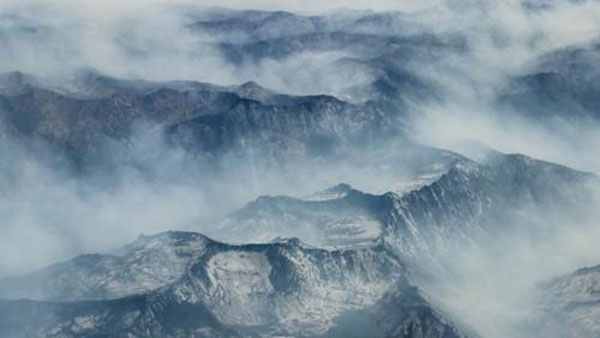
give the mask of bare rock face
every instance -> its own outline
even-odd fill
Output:
[[[348,311],[366,311],[384,324],[379,336],[413,337],[410,332],[417,330],[422,337],[445,337],[448,332],[459,338],[456,328],[441,319],[414,287],[410,287],[405,277],[405,268],[399,259],[382,246],[334,251],[308,247],[297,240],[255,245],[232,246],[216,242],[195,233],[170,232],[142,238],[118,251],[118,256],[83,256],[36,273],[8,280],[23,287],[18,297],[51,299],[61,295],[67,287],[71,302],[14,300],[1,302],[0,332],[9,336],[43,336],[49,332],[62,337],[87,335],[136,336],[200,337],[209,336],[322,336],[339,325],[339,316]],[[407,307],[401,319],[389,318],[390,311],[397,307]],[[48,283],[43,295],[33,281]],[[167,271],[170,279],[161,278]]]
[[[258,153],[268,161],[276,162],[307,159],[331,154],[339,147],[390,137],[401,132],[395,124],[399,114],[376,104],[351,104],[327,95],[296,97],[275,94],[253,83],[227,88],[192,82],[153,83],[119,80],[85,73],[76,91],[46,87],[17,73],[3,76],[4,90],[0,90],[0,111],[8,127],[27,138],[38,137],[82,160],[99,158],[108,141],[116,141],[127,145],[137,133],[154,132],[164,136],[171,145],[179,147],[191,153],[218,155],[233,152],[241,154]]]
[[[534,203],[549,213],[557,204],[574,203],[588,198],[585,188],[594,176],[526,157],[493,153],[482,165],[457,155],[442,174],[434,181],[401,193],[368,194],[342,184],[303,199],[287,197],[262,197],[231,215],[221,228],[239,234],[240,245],[223,244],[196,233],[172,232],[140,237],[137,241],[108,254],[85,255],[29,274],[0,280],[1,297],[15,299],[1,302],[0,310],[7,314],[0,328],[16,336],[43,336],[43,332],[56,332],[58,336],[105,334],[120,336],[134,335],[189,336],[341,336],[360,322],[364,334],[375,337],[463,337],[460,326],[452,322],[424,297],[412,277],[414,270],[444,244],[479,240],[484,235],[494,235],[498,223],[492,222],[501,208],[513,208],[514,204]],[[580,303],[593,304],[595,269],[587,269],[556,283],[546,291],[560,295],[560,308],[580,309]],[[574,329],[588,330],[587,326],[574,325]],[[293,235],[306,240],[287,239]],[[22,313],[35,313],[34,319]],[[242,244],[249,241],[261,244]]]
[[[403,191],[375,194],[362,192],[343,184],[306,198],[294,198],[283,196],[264,196],[232,214],[221,226],[218,232],[231,241],[242,241],[250,239],[257,242],[267,242],[279,236],[290,236],[299,237],[311,245],[333,248],[364,246],[384,243],[407,259],[421,259],[426,256],[434,256],[433,252],[448,243],[467,243],[492,237],[499,231],[507,231],[511,224],[526,224],[519,219],[522,208],[534,207],[559,220],[564,207],[574,210],[580,209],[583,218],[594,198],[593,187],[598,185],[598,179],[593,175],[572,170],[565,167],[519,155],[507,155],[494,153],[481,164],[456,155],[441,172],[437,172],[433,180],[428,173],[427,180],[416,179],[420,184],[414,185]],[[549,230],[551,226],[542,224],[530,224],[532,232],[544,229]]]
[[[335,177],[346,163],[352,162],[352,176],[373,176],[361,188],[342,183],[308,196],[261,196],[209,227],[206,234],[174,231],[145,236],[117,250],[83,255],[25,274],[0,279],[0,337],[273,337],[476,338],[464,321],[425,294],[425,277],[435,277],[436,269],[455,257],[440,257],[458,247],[491,242],[499,235],[514,230],[542,238],[565,224],[586,220],[597,203],[594,191],[600,184],[596,176],[521,155],[489,151],[480,159],[472,160],[458,154],[417,144],[409,136],[412,118],[428,105],[445,104],[452,91],[423,74],[440,65],[448,65],[473,51],[468,39],[458,33],[442,33],[422,25],[406,13],[347,12],[323,15],[298,15],[286,12],[212,10],[187,13],[187,34],[212,38],[197,45],[220,53],[231,68],[275,64],[297,56],[327,55],[321,69],[334,77],[335,85],[326,89],[311,74],[309,88],[298,94],[283,93],[246,79],[226,86],[190,81],[151,81],[116,78],[88,70],[77,72],[73,78],[58,82],[19,72],[0,74],[0,140],[21,140],[25,147],[40,142],[51,158],[62,154],[84,173],[137,153],[136,142],[147,137],[157,141],[146,146],[143,151],[176,153],[200,168],[245,167],[285,170],[325,163]],[[600,118],[599,47],[595,44],[555,51],[535,60],[527,73],[518,75],[489,97],[492,107],[543,124],[559,121],[582,125]],[[600,267],[592,267],[541,284],[537,293],[539,309],[530,337],[600,337]],[[407,177],[373,187],[381,174],[398,171]],[[551,4],[530,2],[522,5],[528,11],[546,10]],[[38,34],[45,28],[33,25],[18,34]],[[0,26],[0,43],[8,37]]]

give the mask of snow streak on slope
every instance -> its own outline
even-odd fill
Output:
[[[523,153],[590,171],[598,171],[599,117],[598,27],[600,8],[598,1],[513,0],[435,1],[437,6],[413,13],[340,10],[322,13],[222,9],[162,1],[89,2],[24,0],[0,3],[0,103],[0,256],[0,275],[63,260],[46,268],[0,280],[0,314],[0,335],[29,336],[200,337],[272,336],[457,337],[467,331],[474,337],[597,336],[596,268],[567,274],[579,267],[598,264],[598,177],[515,153]],[[239,7],[326,8],[332,3],[270,1],[225,3]],[[197,233],[170,232],[144,237],[118,250],[113,250],[143,233],[177,228],[198,231],[222,241],[216,242]],[[550,318],[566,323],[564,333],[544,324]],[[559,274],[565,277],[542,284],[537,295],[535,283]],[[465,137],[484,144],[465,151]],[[352,8],[372,5],[350,1]],[[494,153],[487,145],[512,154]],[[64,258],[98,250],[68,261]],[[457,151],[469,158],[430,146]]]
[[[386,322],[377,335],[382,337],[391,332],[412,327],[439,332],[426,337],[459,336],[455,328],[442,320],[440,316],[405,278],[406,269],[396,256],[381,246],[362,249],[332,251],[310,248],[296,240],[260,245],[231,246],[215,242],[195,233],[170,232],[143,238],[123,249],[127,251],[135,247],[135,252],[155,250],[157,246],[170,249],[189,258],[186,268],[174,281],[155,285],[153,289],[139,294],[136,288],[124,287],[130,294],[123,298],[111,299],[111,294],[96,294],[93,302],[65,302],[0,301],[0,333],[41,337],[46,331],[68,336],[75,334],[90,335],[107,333],[116,336],[138,335],[183,336],[322,336],[339,325],[337,318],[348,311],[362,311],[376,319],[387,314],[388,307],[405,307],[404,317]],[[118,281],[123,285],[135,285],[140,281],[127,278],[128,267],[115,265],[110,267],[111,273],[122,278]],[[42,276],[44,281],[60,280],[63,276],[55,269]],[[60,263],[82,273],[86,272],[76,260]],[[153,261],[141,261],[138,266],[144,270],[153,268]],[[38,315],[29,320],[20,311],[32,311]],[[32,275],[20,277],[20,281],[30,281],[40,276]],[[31,298],[38,291],[35,287],[29,290]],[[81,298],[90,298],[84,293]]]

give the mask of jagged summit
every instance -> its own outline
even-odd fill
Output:
[[[0,4],[0,68],[26,71],[0,74],[0,233],[3,260],[0,272],[26,268],[25,262],[78,250],[79,256],[28,273],[0,279],[0,338],[72,337],[219,337],[438,338],[515,337],[600,337],[600,267],[575,270],[596,232],[584,228],[597,220],[599,181],[597,176],[519,154],[502,154],[476,142],[480,139],[512,149],[532,149],[594,170],[600,105],[600,50],[594,20],[600,5],[592,1],[527,0],[498,4],[488,0],[452,0],[437,4],[410,4],[406,11],[337,10],[321,13],[257,10],[244,1],[245,11],[184,4],[118,8],[105,5],[67,11],[54,3]],[[116,250],[85,254],[85,243],[101,244],[140,228],[189,229],[199,218],[198,231],[170,231],[144,235]],[[537,276],[550,275],[567,265],[574,271],[541,284],[536,295],[527,290]],[[539,23],[569,20],[579,15],[582,19],[566,27]],[[452,140],[458,136],[474,137],[460,148]],[[453,148],[456,152],[433,148],[419,142]],[[577,264],[569,264],[565,252],[576,257]],[[53,208],[49,201],[69,208]]]
[[[130,245],[135,245],[142,246],[147,245],[152,242],[156,241],[168,243],[187,243],[197,241],[203,241],[207,242],[211,240],[206,236],[196,232],[182,231],[175,231],[171,230],[155,234],[147,235],[143,234],[139,235],[138,239]]]
[[[6,126],[22,137],[36,137],[65,152],[74,161],[83,164],[98,161],[96,157],[107,141],[126,146],[133,136],[136,124],[143,120],[149,129],[162,134],[170,146],[182,149],[191,155],[222,157],[234,154],[239,157],[249,156],[263,163],[279,163],[300,162],[335,153],[337,149],[371,140],[388,138],[398,132],[393,119],[398,112],[372,113],[380,108],[372,105],[352,104],[327,95],[313,96],[291,96],[274,94],[250,83],[234,89],[195,82],[179,81],[169,82],[152,82],[137,80],[123,80],[87,72],[72,83],[64,83],[57,86],[27,84],[26,89],[19,81],[11,84],[13,88],[10,92],[0,93],[1,117]]]
[[[381,328],[380,336],[411,326],[451,333],[450,337],[461,337],[455,327],[443,321],[418,292],[408,284],[403,263],[382,246],[340,251],[331,251],[306,247],[297,238],[275,243],[235,246],[209,241],[203,235],[187,232],[167,232],[143,237],[122,249],[120,256],[100,255],[84,256],[45,270],[7,281],[21,286],[24,292],[38,278],[38,285],[61,286],[68,290],[60,299],[68,295],[72,302],[0,301],[0,333],[23,332],[27,335],[37,335],[49,330],[62,334],[98,335],[107,334],[115,336],[145,335],[173,337],[197,335],[198,330],[205,336],[216,337],[298,335],[326,336],[330,330],[336,330],[337,317],[349,310],[364,311],[375,319],[384,317],[388,310],[397,307],[405,308],[405,316],[400,320],[387,320]],[[171,278],[158,282],[155,277],[167,269]],[[387,298],[387,292],[395,294],[398,298]],[[34,317],[24,315],[29,311],[36,313]],[[81,302],[80,299],[94,299],[94,302]],[[172,314],[185,316],[176,320]],[[50,293],[43,298],[53,298]]]
[[[440,235],[446,240],[475,239],[482,233],[493,233],[494,225],[488,217],[496,212],[495,208],[523,202],[530,194],[520,195],[524,188],[534,193],[543,187],[535,182],[521,180],[531,174],[552,182],[555,193],[541,195],[552,199],[571,194],[565,188],[580,189],[578,174],[555,169],[553,165],[514,155],[502,155],[511,169],[459,160],[436,180],[406,194],[387,193],[380,195],[367,194],[343,184],[328,189],[329,193],[343,193],[338,198],[315,200],[280,196],[262,197],[233,214],[228,227],[243,239],[237,246],[214,241],[199,233],[174,231],[145,236],[111,253],[81,256],[33,273],[0,281],[0,289],[11,290],[11,296],[50,300],[72,300],[70,306],[60,302],[51,303],[55,309],[70,307],[72,315],[54,318],[49,322],[28,321],[22,330],[65,330],[72,318],[87,318],[85,323],[70,324],[69,328],[90,334],[102,334],[111,327],[123,333],[147,332],[170,337],[170,328],[188,333],[200,326],[212,336],[243,336],[253,331],[268,336],[284,334],[294,336],[306,331],[319,337],[336,328],[336,318],[346,311],[365,311],[375,318],[386,318],[382,335],[407,327],[436,328],[445,334],[432,337],[463,337],[459,330],[437,313],[410,283],[407,271],[438,249]],[[13,313],[18,309],[29,309],[38,313],[51,313],[42,302],[2,301],[0,305],[0,313]],[[168,312],[201,309],[203,321],[169,322]],[[100,320],[100,313],[135,318],[130,322]],[[414,315],[389,318],[389,312],[397,310]],[[95,300],[96,307],[85,307],[79,300]],[[151,313],[151,319],[141,320],[140,313]],[[544,200],[534,200],[542,208]],[[8,326],[0,320],[0,330]],[[256,235],[268,235],[262,240]]]
[[[348,193],[352,188],[349,184],[341,183],[331,188],[325,190],[324,193],[341,194]]]
[[[578,202],[583,207],[582,215],[593,195],[593,182],[599,183],[597,177],[557,165],[520,155],[506,155],[497,153],[485,163],[478,163],[464,159],[459,159],[439,173],[424,181],[420,178],[413,188],[400,193],[369,194],[342,184],[303,199],[284,196],[261,197],[233,214],[222,224],[221,235],[235,242],[247,241],[266,242],[279,237],[297,237],[315,247],[334,248],[372,246],[382,241],[405,256],[415,258],[431,254],[437,238],[473,240],[484,234],[491,234],[501,229],[506,224],[518,223],[519,209],[525,206],[534,206],[550,213],[556,213],[555,205],[570,205],[577,209]]]
[[[339,184],[325,190],[316,193],[306,197],[305,200],[329,200],[342,198],[352,191],[354,189],[350,185],[343,183]]]

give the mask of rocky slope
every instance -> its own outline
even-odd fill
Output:
[[[578,204],[592,197],[586,187],[597,180],[594,176],[522,156],[492,153],[483,163],[477,163],[456,155],[443,173],[433,180],[400,192],[378,195],[361,192],[343,184],[304,199],[285,197],[263,197],[233,214],[217,233],[238,233],[240,243],[259,242],[263,244],[226,245],[195,233],[172,232],[142,237],[137,241],[111,253],[82,256],[29,274],[3,279],[0,284],[3,299],[0,310],[3,314],[0,329],[8,336],[47,336],[49,332],[58,337],[102,335],[116,336],[168,336],[172,337],[209,336],[334,336],[344,336],[359,322],[369,337],[463,337],[464,333],[424,297],[415,285],[414,273],[433,261],[444,247],[478,240],[512,224],[523,226],[539,226],[518,220],[520,207],[531,205],[558,218],[561,211],[553,211],[557,205]],[[308,243],[286,238],[298,236]]]
[[[554,164],[536,160],[520,155],[508,155],[493,153],[484,162],[479,163],[457,156],[444,171],[431,180],[402,191],[379,194],[365,193],[345,185],[338,186],[312,197],[301,199],[282,196],[262,197],[233,214],[219,230],[223,235],[233,240],[268,241],[279,236],[296,236],[313,245],[327,247],[341,247],[382,243],[402,254],[406,258],[436,257],[436,251],[448,245],[478,241],[515,226],[528,227],[532,233],[539,230],[549,231],[563,219],[577,216],[563,214],[564,210],[580,210],[580,217],[585,217],[595,197],[592,186],[597,186],[598,182],[594,175],[579,172]],[[545,213],[548,217],[541,220],[529,219],[522,214],[526,209]],[[556,223],[548,223],[547,219],[554,219]]]
[[[547,122],[557,118],[572,123],[579,123],[589,121],[597,121],[600,116],[600,101],[598,100],[600,89],[598,85],[599,73],[596,66],[600,56],[600,51],[598,43],[574,46],[544,55],[528,68],[528,74],[516,77],[499,96],[499,101],[501,105],[530,117]]]
[[[328,74],[339,74],[339,79],[334,86],[329,79],[319,77],[319,72],[315,72],[314,87],[298,87],[297,90],[313,90],[320,88],[325,92],[352,102],[383,101],[399,109],[406,109],[412,102],[420,100],[438,99],[441,94],[440,88],[431,81],[417,74],[413,67],[436,62],[449,53],[464,53],[467,49],[466,39],[458,34],[434,34],[432,30],[419,23],[415,17],[399,12],[375,13],[352,11],[339,15],[300,15],[288,12],[231,11],[195,19],[192,15],[190,27],[195,34],[213,37],[211,45],[221,51],[227,61],[235,67],[250,64],[259,64],[297,57],[316,55],[328,55],[320,62],[319,69]]]
[[[445,321],[406,280],[404,265],[396,256],[381,246],[359,249],[329,251],[308,247],[296,239],[257,245],[232,246],[216,242],[195,233],[170,232],[142,238],[112,255],[104,255],[101,263],[81,264],[88,256],[77,258],[31,275],[14,278],[10,283],[22,283],[20,297],[53,299],[67,291],[71,302],[16,300],[0,302],[0,332],[7,337],[38,337],[109,336],[113,337],[150,336],[186,337],[235,336],[323,336],[339,327],[340,316],[349,311],[361,311],[382,324],[376,337],[461,337],[455,327]],[[44,295],[31,281],[37,279],[41,283],[47,283]],[[389,309],[403,308],[402,315],[390,317]],[[170,280],[160,280],[160,274],[170,267]],[[157,266],[153,252],[162,256]],[[108,289],[104,283],[98,284],[97,280],[110,281]],[[173,251],[172,255],[164,255],[165,251]]]
[[[566,225],[587,221],[599,201],[593,190],[600,185],[596,176],[521,155],[490,152],[474,161],[452,152],[421,146],[407,139],[413,117],[448,99],[463,86],[477,87],[471,73],[485,73],[493,88],[483,87],[485,108],[499,109],[560,129],[565,121],[582,126],[599,118],[598,45],[590,44],[554,51],[534,61],[525,74],[517,75],[497,93],[491,69],[506,76],[500,64],[462,68],[457,63],[482,57],[466,33],[419,24],[420,13],[341,11],[325,15],[300,15],[286,12],[236,11],[181,6],[187,25],[180,31],[195,42],[179,52],[215,51],[240,79],[240,85],[219,85],[190,81],[150,81],[110,77],[91,70],[77,70],[72,78],[57,81],[18,72],[0,74],[0,140],[16,138],[26,144],[42,141],[47,158],[63,152],[81,168],[90,169],[138,152],[157,152],[158,162],[164,162],[159,147],[201,164],[181,167],[172,175],[214,177],[201,165],[207,162],[219,169],[223,158],[232,169],[263,166],[269,170],[253,172],[251,179],[240,169],[235,185],[260,180],[279,169],[293,176],[309,168],[299,182],[318,181],[312,174],[327,172],[331,185],[353,179],[310,196],[261,196],[203,233],[169,232],[144,237],[113,252],[83,255],[27,274],[0,279],[0,337],[368,337],[437,338],[476,337],[456,314],[448,313],[424,294],[423,278],[445,278],[442,265],[452,259],[453,250],[474,243],[493,243],[509,232],[544,240],[548,235],[559,236]],[[598,286],[600,269],[594,266],[543,284],[540,288],[540,318],[530,336],[549,337],[600,337]],[[0,15],[0,42],[11,45],[12,37],[42,42],[58,33],[20,16]],[[474,38],[486,37],[498,49],[506,42],[501,32],[484,25]],[[115,46],[125,57],[144,52],[143,43],[128,45],[126,37]],[[553,6],[529,1],[524,6],[531,16]],[[279,86],[270,90],[246,79],[256,77]],[[159,139],[139,151],[135,143],[146,137]],[[105,178],[99,184],[111,181],[110,170],[99,170]],[[472,7],[495,8],[476,0]],[[480,101],[476,87],[470,100]],[[17,168],[4,182],[19,176]],[[452,4],[456,11],[471,5]],[[196,184],[193,178],[176,183]],[[15,189],[25,190],[16,179]],[[495,99],[488,108],[487,95]],[[217,200],[229,192],[214,194]]]
[[[230,152],[260,154],[268,161],[298,160],[331,154],[339,147],[383,139],[399,134],[398,113],[374,103],[356,105],[325,95],[298,97],[275,94],[253,83],[230,87],[221,87],[195,82],[178,82],[156,83],[115,79],[89,73],[84,73],[71,83],[58,87],[21,73],[9,73],[0,78],[0,115],[8,130],[26,138],[40,138],[82,160],[101,158],[109,142],[115,141],[128,145],[137,134],[156,133],[160,136],[164,133],[170,144],[191,152],[216,155]]]

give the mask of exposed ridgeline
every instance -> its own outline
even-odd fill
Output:
[[[316,82],[312,88],[290,85],[295,88],[312,91],[318,88],[350,102],[383,101],[402,107],[410,106],[413,101],[440,99],[441,90],[435,83],[419,75],[416,68],[439,61],[449,54],[462,54],[468,51],[467,39],[458,34],[444,34],[437,32],[419,22],[418,16],[397,12],[374,13],[370,12],[352,12],[306,16],[285,12],[233,11],[224,12],[190,18],[192,31],[203,36],[211,36],[212,46],[217,48],[233,66],[260,65],[264,62],[285,60],[292,57],[305,55],[310,56],[329,55],[319,61],[320,67],[338,81],[335,86]]]
[[[44,80],[19,72],[0,75],[0,115],[11,133],[44,139],[83,163],[103,157],[109,143],[131,145],[133,131],[159,135],[165,130],[168,141],[196,154],[221,155],[225,152],[246,156],[250,153],[272,163],[328,156],[340,148],[375,143],[404,131],[407,112],[421,102],[441,99],[441,90],[434,83],[418,75],[415,69],[444,58],[448,53],[462,53],[468,50],[462,37],[434,35],[408,15],[401,13],[348,12],[337,15],[306,16],[283,12],[200,10],[184,7],[181,14],[189,24],[184,29],[198,40],[198,49],[205,47],[216,50],[223,56],[224,65],[231,68],[236,78],[270,82],[260,74],[285,71],[269,68],[268,63],[312,55],[329,55],[323,59],[308,61],[316,75],[321,74],[324,78],[318,81],[312,76],[302,82],[293,73],[277,91],[298,95],[286,95],[268,90],[253,82],[227,87],[184,81],[155,83],[146,81],[123,80],[89,71],[80,71],[68,80]],[[44,28],[22,18],[16,18],[9,24],[26,29],[32,27],[30,34],[44,41]],[[122,53],[135,59],[135,48],[124,48]],[[246,67],[257,70],[258,74],[241,72]],[[305,66],[297,65],[292,68],[302,70]],[[330,74],[336,75],[333,79],[325,78]]]
[[[178,82],[156,83],[141,81],[121,80],[85,73],[72,82],[59,87],[46,85],[24,74],[11,72],[0,79],[0,112],[9,132],[25,138],[40,138],[77,159],[83,161],[101,160],[110,142],[120,143],[124,146],[133,143],[132,137],[137,134],[165,136],[169,143],[193,153],[216,156],[227,153],[237,153],[242,157],[251,153],[263,156],[264,160],[275,162],[296,161],[333,154],[339,148],[379,141],[400,134],[402,126],[399,120],[403,113],[386,105],[373,102],[353,104],[325,95],[299,97],[276,94],[253,83],[246,83],[240,86],[222,87],[196,82]]]
[[[85,335],[195,337],[224,336],[325,336],[342,337],[350,330],[374,337],[463,337],[460,320],[432,306],[416,285],[413,273],[435,261],[446,247],[481,240],[519,226],[533,232],[550,231],[555,224],[545,222],[551,219],[561,220],[564,210],[585,212],[594,197],[588,188],[598,179],[594,176],[523,156],[493,153],[480,163],[444,152],[443,171],[426,174],[404,190],[378,195],[361,192],[343,184],[303,199],[287,197],[262,197],[233,214],[215,233],[247,243],[257,241],[263,244],[227,245],[195,233],[172,232],[143,237],[119,250],[105,254],[86,255],[27,274],[0,280],[0,295],[7,300],[0,302],[0,329],[8,336],[43,336],[46,331],[65,337]],[[526,219],[519,210],[533,208],[546,216],[542,219]]]
[[[544,55],[527,69],[527,74],[519,76],[509,83],[505,89],[500,92],[498,100],[500,105],[505,108],[531,118],[537,121],[551,122],[556,120],[574,123],[586,123],[590,121],[598,122],[600,118],[600,72],[597,68],[600,58],[600,47],[598,43],[575,46]]]
[[[382,244],[409,260],[436,259],[449,246],[473,243],[513,230],[533,234],[537,231],[551,232],[565,219],[576,224],[579,216],[583,220],[594,205],[595,197],[593,187],[598,185],[598,177],[547,162],[532,159],[522,155],[508,155],[493,153],[479,164],[458,155],[447,161],[444,169],[434,175],[426,173],[417,185],[409,186],[403,190],[379,195],[362,192],[344,184],[304,199],[285,197],[262,197],[233,214],[216,233],[232,240],[243,241],[269,241],[278,236],[285,237],[293,236],[301,238],[311,245],[333,248],[377,245]],[[531,218],[528,212],[535,212]]]
[[[490,152],[475,161],[450,152],[415,145],[405,139],[413,114],[429,104],[444,106],[463,85],[472,86],[471,67],[464,71],[452,64],[481,54],[465,35],[449,33],[419,24],[419,14],[354,12],[309,16],[282,12],[195,10],[184,5],[185,31],[195,43],[182,49],[196,57],[195,48],[216,51],[224,67],[231,67],[230,77],[261,79],[230,86],[190,81],[156,82],[118,78],[80,70],[67,80],[56,81],[17,72],[0,75],[0,135],[28,142],[42,141],[82,166],[110,165],[112,160],[152,152],[173,154],[201,162],[239,168],[251,167],[252,175],[242,170],[233,174],[244,183],[272,178],[254,171],[254,160],[271,169],[309,162],[308,178],[289,170],[304,185],[322,181],[317,172],[324,172],[342,183],[346,177],[356,179],[310,196],[262,196],[202,233],[168,232],[144,237],[113,252],[85,255],[26,274],[0,279],[0,337],[280,337],[365,337],[434,338],[477,337],[466,330],[468,318],[444,311],[425,279],[445,279],[457,248],[498,244],[485,254],[511,250],[512,239],[553,239],[589,220],[589,211],[598,205],[598,177],[520,155]],[[546,123],[559,119],[584,123],[598,118],[598,45],[589,45],[553,52],[536,61],[525,76],[517,75],[504,89],[482,88],[497,100],[473,103],[500,108]],[[598,311],[599,268],[589,268],[541,285],[541,321],[530,336],[599,336]],[[0,42],[9,45],[12,25],[16,24],[17,41],[28,36],[41,42],[55,33],[18,16],[0,17]],[[145,46],[124,40],[114,48],[123,48],[123,56],[139,57]],[[483,27],[482,34],[502,46],[502,33]],[[175,173],[204,175],[211,178],[200,164]],[[547,5],[529,2],[528,10],[543,10]],[[557,330],[550,322],[569,323]],[[262,80],[278,87],[266,89]],[[167,167],[179,164],[164,159]],[[150,143],[139,150],[137,142]],[[17,179],[16,189],[25,190]]]
[[[254,245],[232,246],[213,241],[196,233],[168,232],[141,239],[111,254],[83,256],[27,275],[3,281],[3,285],[13,296],[40,299],[0,301],[0,333],[5,337],[45,337],[49,332],[58,337],[108,335],[113,337],[150,336],[179,337],[249,337],[294,336],[299,337],[328,336],[340,337],[347,324],[343,318],[362,318],[368,323],[375,321],[377,325],[363,332],[372,337],[420,337],[435,338],[461,337],[455,327],[445,321],[406,280],[404,264],[381,245],[368,248],[329,251],[309,247],[296,240]],[[66,294],[71,302],[63,302]]]
[[[330,73],[359,74],[339,81],[348,83],[329,93],[353,102],[370,100],[395,102],[397,106],[411,108],[413,103],[440,102],[454,98],[446,96],[448,88],[428,77],[420,70],[445,64],[443,58],[468,56],[477,49],[468,32],[453,31],[441,32],[424,23],[418,13],[409,14],[396,12],[376,13],[353,12],[306,16],[283,12],[237,11],[220,11],[208,15],[190,16],[190,30],[213,37],[213,42],[232,65],[259,64],[267,60],[280,60],[304,53],[340,52],[340,56],[323,61]],[[600,111],[598,62],[600,49],[597,40],[551,51],[534,60],[503,86],[493,89],[499,107],[521,115],[552,122],[556,117],[572,122],[598,120]],[[550,1],[522,1],[523,9],[531,14],[552,11],[557,4]],[[457,3],[452,5],[456,11],[467,10]],[[488,31],[491,36],[500,32]],[[541,35],[540,39],[552,39]],[[483,9],[487,5],[479,2]]]

